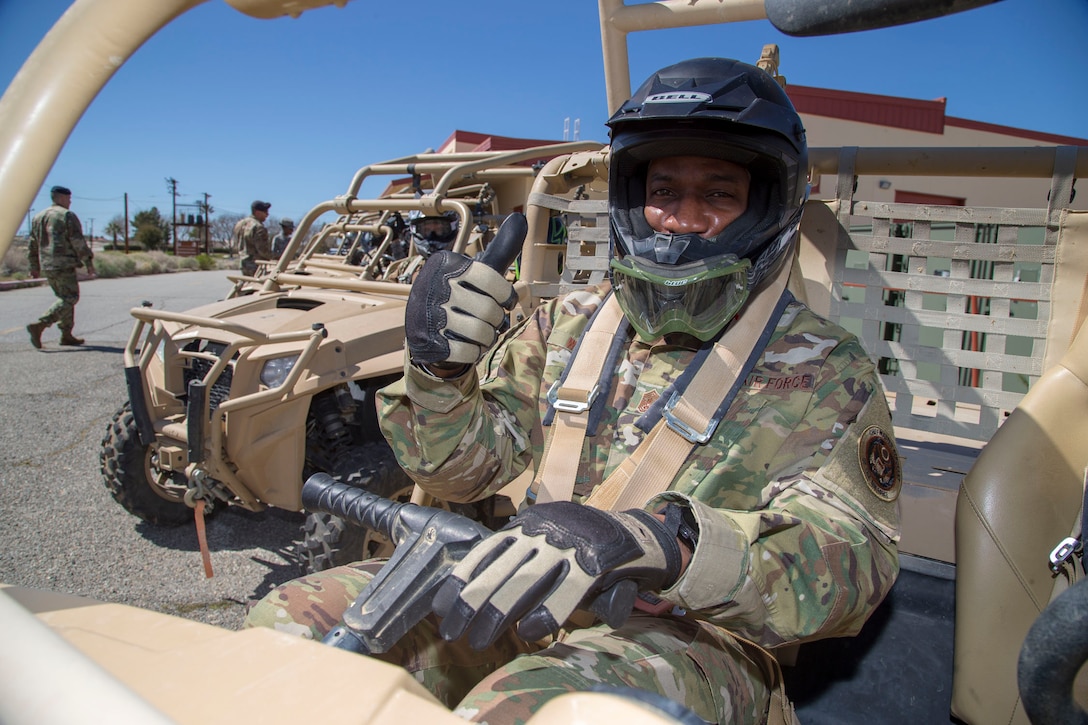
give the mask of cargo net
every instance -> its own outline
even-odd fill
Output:
[[[834,264],[829,317],[857,335],[877,365],[893,408],[895,426],[986,442],[1043,371],[1057,247],[1048,236],[1046,209],[1011,209],[855,201],[850,214],[840,214],[841,231]]]
[[[576,191],[574,200],[534,191],[529,198],[529,203],[550,210],[547,241],[547,246],[559,253],[550,255],[547,263],[555,265],[553,272],[559,276],[557,282],[538,284],[536,294],[544,298],[557,297],[581,287],[596,286],[606,281],[609,261],[609,229],[607,200],[580,198]]]

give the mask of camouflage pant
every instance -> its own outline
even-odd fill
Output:
[[[488,649],[477,653],[462,640],[448,644],[437,633],[437,620],[430,616],[380,659],[402,666],[458,715],[475,722],[523,723],[549,699],[568,692],[589,690],[597,685],[645,690],[682,704],[710,723],[758,723],[764,720],[770,698],[761,669],[736,640],[718,628],[690,618],[654,617],[636,614],[621,629],[613,630],[602,624],[564,632],[552,644],[522,642],[510,631]],[[284,583],[250,608],[245,627],[264,626],[318,640],[340,622],[341,616],[382,565],[373,561],[334,569]]]
[[[49,326],[55,322],[62,331],[71,333],[74,328],[74,308],[80,297],[78,281],[76,269],[62,271],[46,271],[45,276],[51,288],[58,299],[38,320],[38,325]]]
[[[240,266],[242,274],[248,276],[255,276],[257,272],[258,266],[254,257],[248,255],[243,257],[242,257]]]

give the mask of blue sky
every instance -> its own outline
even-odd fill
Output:
[[[179,203],[199,202],[207,192],[216,211],[246,213],[254,197],[272,202],[272,215],[299,217],[317,203],[343,193],[358,167],[437,147],[456,129],[512,136],[562,140],[565,119],[580,119],[580,138],[606,141],[606,108],[596,4],[593,0],[556,0],[535,4],[496,0],[389,2],[361,0],[272,21],[251,19],[219,0],[213,0],[192,10],[153,37],[116,73],[76,127],[32,205],[36,211],[48,205],[48,187],[59,182],[74,189],[73,210],[98,232],[123,209],[123,195],[128,192],[130,213],[153,206],[170,210],[167,176],[178,180]],[[1088,138],[1088,42],[1088,0],[1003,0],[993,5],[945,18],[884,30],[818,38],[790,38],[763,21],[632,34],[629,39],[634,86],[659,67],[690,57],[715,55],[755,62],[764,43],[780,44],[783,74],[795,84],[929,100],[946,96],[948,115],[1062,135]],[[0,81],[5,89],[35,45],[70,4],[67,0],[0,0]]]

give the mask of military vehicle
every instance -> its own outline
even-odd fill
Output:
[[[901,576],[858,637],[809,643],[775,652],[802,723],[1049,723],[1084,722],[1088,688],[1079,670],[1088,653],[1084,636],[1088,607],[1081,542],[1088,449],[1084,444],[1088,401],[1088,216],[1071,202],[1073,182],[1088,173],[1088,146],[989,148],[812,148],[812,177],[830,181],[807,205],[791,289],[815,309],[855,331],[882,369],[903,457]],[[230,632],[119,605],[75,600],[56,593],[9,589],[0,601],[6,631],[16,634],[0,652],[6,673],[27,673],[28,679],[2,678],[20,697],[0,692],[0,720],[27,718],[31,705],[62,707],[53,678],[61,665],[84,668],[64,681],[92,683],[77,701],[89,711],[134,712],[151,721],[157,712],[177,721],[310,717],[313,704],[306,696],[321,697],[322,717],[379,723],[421,717],[455,721],[405,674],[378,662],[271,631]],[[603,278],[608,250],[605,197],[608,156],[604,149],[558,155],[539,170],[527,199],[529,234],[521,258],[517,285],[524,305]],[[628,96],[627,32],[768,17],[783,31],[799,35],[854,30],[970,7],[981,3],[790,3],[783,0],[637,3],[599,0],[609,107]],[[1,146],[13,161],[0,169],[0,198],[28,200],[62,142],[63,132],[36,127],[26,110],[40,101],[21,80],[0,102]],[[1012,179],[1037,189],[1019,205],[959,206],[874,200],[880,178],[954,178],[963,184]],[[611,695],[580,693],[553,700],[532,722],[600,722],[622,716],[634,722],[682,722],[682,716]],[[320,1],[238,0],[232,4],[259,18],[297,13]],[[179,0],[132,32],[131,47],[196,0]],[[96,27],[117,20],[119,4],[84,0]],[[5,245],[22,214],[0,209],[0,245]],[[88,103],[104,80],[69,79]],[[288,273],[285,266],[248,296],[267,294]],[[86,33],[88,26],[71,23],[57,32]],[[773,52],[763,62],[774,73]]]
[[[315,471],[326,471],[388,497],[409,496],[412,487],[378,430],[373,393],[402,374],[406,284],[423,259],[407,233],[405,218],[413,214],[454,214],[458,219],[453,250],[482,251],[497,222],[525,201],[535,165],[574,151],[599,148],[595,142],[573,142],[502,152],[470,152],[415,155],[359,169],[343,195],[316,205],[302,218],[291,242],[277,261],[260,263],[255,277],[233,276],[235,285],[225,300],[180,314],[143,307],[131,310],[137,321],[123,353],[128,400],[119,407],[102,441],[101,468],[106,486],[117,501],[133,514],[156,525],[181,525],[229,504],[257,512],[271,506],[299,512],[301,483]],[[380,546],[369,534],[325,514],[310,514],[302,530],[302,560],[308,572],[356,560]],[[411,193],[395,191],[378,199],[358,199],[359,188],[368,177],[419,177]],[[310,236],[315,221],[331,210],[339,219]],[[326,255],[331,244],[346,246],[348,255]],[[398,242],[408,243],[399,260],[389,251]]]

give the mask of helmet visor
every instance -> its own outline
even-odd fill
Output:
[[[423,239],[435,241],[445,241],[453,234],[453,228],[451,220],[444,216],[440,217],[423,217],[412,222],[414,231]]]
[[[715,336],[737,312],[748,298],[747,271],[751,264],[747,259],[740,260],[734,255],[722,255],[681,265],[663,265],[635,256],[612,259],[610,263],[614,290],[621,308],[634,328],[644,340],[651,341],[669,332],[685,332],[705,342]]]

